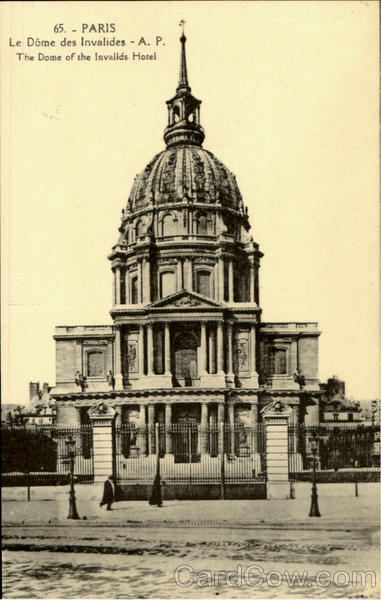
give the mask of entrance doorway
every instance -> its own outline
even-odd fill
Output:
[[[190,463],[199,462],[200,458],[199,437],[199,433],[198,426],[200,421],[200,417],[198,407],[194,406],[183,408],[179,406],[174,416],[172,447],[174,456],[175,463]]]
[[[198,377],[197,356],[198,339],[194,332],[185,329],[184,331],[180,332],[175,336],[174,343],[174,375],[176,385],[183,387],[190,387],[195,385],[195,382]]]

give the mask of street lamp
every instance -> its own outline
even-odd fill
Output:
[[[157,505],[157,507],[162,507],[161,479],[160,472],[160,458],[159,435],[159,423],[155,423],[156,453],[156,473],[153,484],[151,496],[149,503],[151,505]]]
[[[69,513],[67,518],[76,520],[80,519],[77,511],[76,504],[74,486],[74,466],[75,450],[76,442],[72,436],[68,436],[65,441],[66,445],[67,452],[70,462],[70,480],[69,503]]]
[[[317,434],[310,438],[310,445],[313,457],[313,478],[311,500],[311,505],[309,515],[311,517],[319,517],[321,516],[319,511],[318,500],[317,488],[316,483],[316,456],[318,448],[317,444],[318,438]]]

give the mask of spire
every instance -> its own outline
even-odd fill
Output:
[[[182,28],[182,34],[180,38],[181,46],[180,72],[179,77],[179,82],[178,86],[176,90],[177,92],[184,91],[191,91],[191,88],[189,86],[187,74],[186,55],[185,45],[186,39],[184,32],[184,28],[185,22],[183,18],[179,24]]]
[[[201,146],[205,136],[203,129],[200,123],[200,109],[201,101],[192,96],[187,74],[186,55],[185,47],[186,39],[184,32],[184,27],[185,21],[181,19],[182,34],[180,38],[181,46],[181,53],[179,82],[177,87],[175,96],[166,102],[168,110],[168,125],[164,132],[164,140],[168,148],[177,145],[194,145]]]

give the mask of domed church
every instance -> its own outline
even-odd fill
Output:
[[[57,425],[75,426],[87,423],[89,410],[101,402],[112,405],[116,411],[116,423],[141,425],[188,423],[206,425],[237,423],[254,427],[261,419],[261,409],[278,397],[292,408],[293,423],[319,424],[318,339],[318,323],[294,322],[273,323],[262,322],[259,292],[259,270],[262,254],[252,235],[247,211],[234,174],[211,152],[203,147],[205,133],[200,121],[201,102],[192,94],[188,79],[186,57],[186,39],[183,32],[181,39],[180,76],[174,96],[167,102],[168,122],[164,132],[165,149],[152,158],[133,182],[127,205],[123,210],[118,239],[109,256],[113,277],[112,325],[96,326],[57,327],[54,336],[56,343],[56,386],[52,394],[57,404]]]

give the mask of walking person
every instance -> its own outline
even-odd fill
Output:
[[[100,507],[101,507],[106,504],[107,506],[107,510],[112,510],[111,506],[112,504],[115,500],[115,489],[113,481],[113,477],[114,476],[110,475],[104,484],[103,496],[101,501],[100,503]]]

